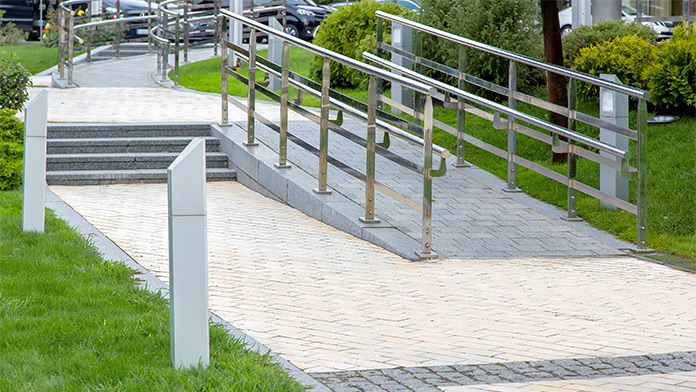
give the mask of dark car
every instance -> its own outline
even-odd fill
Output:
[[[320,23],[328,16],[331,11],[329,7],[316,5],[312,0],[286,0],[287,12],[287,19],[285,31],[287,33],[305,40],[312,40]],[[280,10],[282,4],[282,0],[254,0],[254,19],[267,25],[270,18],[275,17],[281,24],[283,20]],[[201,10],[203,6],[208,5],[211,12],[213,8],[213,0],[194,0],[194,5],[196,10]],[[251,6],[249,0],[244,0],[243,3],[245,16],[250,16],[250,10]],[[229,0],[221,0],[219,4],[221,8],[229,8]],[[267,38],[265,34],[258,33],[257,40],[263,40]],[[244,40],[248,39],[248,28],[244,28]]]
[[[0,0],[0,10],[4,11],[4,15],[0,22],[4,25],[10,22],[14,23],[17,28],[29,33],[29,39],[39,39],[42,28],[41,13],[39,8],[40,4],[39,0]],[[49,1],[43,2],[44,10]]]

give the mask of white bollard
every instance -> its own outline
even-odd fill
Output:
[[[282,64],[282,54],[283,40],[272,35],[269,35],[268,59],[274,63],[280,65]],[[274,76],[269,76],[269,90],[276,91],[281,89],[281,80]],[[283,26],[276,18],[272,17],[269,20],[269,26],[272,28],[282,32],[283,30]]]
[[[228,27],[229,41],[232,43],[241,47],[243,39],[243,28],[242,23],[234,20],[230,20]],[[239,15],[243,15],[243,0],[229,0],[229,11]],[[237,64],[238,58],[235,53],[235,51],[230,51],[229,61],[229,65],[233,67]]]
[[[392,45],[396,48],[407,52],[412,53],[412,32],[411,28],[394,22],[392,25]],[[412,105],[412,95],[411,90],[405,89],[398,83],[392,83],[391,94],[393,99],[405,106],[410,108]],[[391,61],[396,64],[400,65],[409,69],[413,68],[411,60],[398,54],[392,53],[391,56]],[[391,112],[395,114],[400,114],[402,110],[392,107]]]
[[[629,124],[629,117],[628,96],[605,88],[600,88],[600,119],[613,123],[619,126],[627,128]],[[628,181],[622,178],[619,172],[612,168],[606,165],[600,165],[600,190],[605,193],[623,200],[628,201],[629,195]],[[629,142],[628,137],[609,130],[600,128],[600,141],[627,151],[629,147]],[[616,75],[610,74],[601,74],[600,78],[614,82],[621,83],[620,79]],[[620,162],[619,158],[604,152],[600,152],[601,155],[614,160]],[[603,202],[601,204],[608,208],[615,209],[614,205]]]
[[[22,226],[24,231],[44,232],[45,214],[46,165],[47,143],[47,126],[48,94],[44,89],[28,103],[25,111],[24,134],[23,179]]]
[[[170,320],[171,344],[171,358],[173,366],[179,370],[198,366],[209,367],[208,285],[207,266],[207,255],[205,171],[205,139],[195,138],[168,168],[169,240]]]

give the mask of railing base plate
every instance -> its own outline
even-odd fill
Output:
[[[583,220],[582,218],[576,217],[570,217],[563,215],[560,218],[563,220],[570,222],[582,222]]]
[[[508,193],[522,193],[523,191],[519,188],[516,187],[511,189],[511,188],[504,187],[500,189],[503,190],[501,191]]]
[[[274,163],[274,166],[279,169],[288,169],[292,167],[292,165],[288,164],[284,164]]]
[[[438,257],[437,253],[433,252],[432,251],[428,253],[424,253],[421,251],[415,251],[415,255],[420,259],[425,260],[434,259],[438,258]]]
[[[332,194],[332,191],[328,189],[324,190],[322,190],[318,188],[313,188],[313,192],[317,194],[328,195],[328,194]]]
[[[381,220],[376,218],[371,218],[359,217],[358,220],[363,223],[368,224],[376,224],[381,223]]]

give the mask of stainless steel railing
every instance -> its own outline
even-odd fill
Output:
[[[507,160],[508,164],[506,191],[516,191],[516,166],[522,166],[563,184],[567,185],[567,220],[577,220],[577,190],[637,216],[637,247],[639,251],[647,249],[647,162],[646,158],[647,100],[651,97],[649,92],[582,73],[451,34],[417,22],[377,10],[377,56],[365,53],[364,57],[386,68],[432,86],[439,91],[435,96],[444,102],[444,107],[458,110],[458,120],[456,128],[436,120],[435,125],[457,137],[457,167],[466,167],[464,146],[466,142]],[[583,82],[637,99],[637,130],[630,129],[581,112],[576,108],[576,82]],[[518,64],[561,75],[569,79],[569,102],[567,107],[554,104],[542,99],[518,91],[516,85]],[[578,156],[617,170],[624,179],[637,181],[636,205],[580,182],[577,178],[577,160]],[[510,61],[508,86],[500,86],[466,72],[465,48],[479,50]],[[516,153],[516,137],[518,133],[551,145],[554,152],[568,154],[568,173],[564,175],[522,157]],[[459,66],[455,69],[422,57],[422,34],[427,34],[459,45]],[[507,149],[503,149],[476,138],[466,133],[464,113],[470,113],[493,122],[494,128],[508,130]],[[576,131],[578,122],[611,131],[635,141],[637,167],[629,166],[632,156],[629,150],[623,150],[582,134]],[[383,20],[409,27],[414,31],[413,53],[407,52],[382,42]],[[568,117],[568,128],[563,128],[515,109],[519,101]],[[490,101],[464,90],[467,84],[473,85],[509,97],[507,106]],[[415,65],[414,71],[384,60],[379,56],[386,51],[410,59]],[[457,79],[457,88],[424,75],[425,68]],[[384,102],[417,118],[417,110],[385,97]],[[595,150],[617,157],[620,161],[598,154]],[[525,125],[523,123],[548,131],[551,135]],[[507,121],[500,118],[501,113],[507,116]]]
[[[192,45],[191,38],[199,38],[201,43],[206,43],[210,40],[201,39],[208,33],[212,33],[214,55],[217,55],[219,36],[219,29],[217,25],[217,15],[220,4],[219,0],[214,0],[212,14],[206,6],[193,6],[191,0],[167,0],[160,3],[157,8],[157,15],[158,25],[149,30],[149,36],[158,47],[157,72],[161,74],[161,81],[167,80],[169,69],[174,71],[174,84],[178,86],[180,59],[180,53],[183,53],[183,61],[188,62],[189,49]],[[174,46],[174,65],[169,64],[169,59],[172,42]],[[197,29],[191,29],[192,25],[199,25]]]
[[[87,10],[84,16],[78,18],[71,6],[75,4],[84,4],[85,0],[70,0],[60,3],[58,10],[59,14],[58,25],[59,30],[58,51],[58,68],[60,79],[65,79],[65,66],[67,63],[68,69],[68,77],[67,75],[68,86],[73,86],[73,80],[74,42],[76,41],[81,44],[86,43],[87,61],[91,61],[92,39],[93,29],[103,26],[115,26],[115,34],[114,45],[116,57],[119,57],[119,50],[124,23],[147,22],[148,29],[152,27],[152,22],[156,17],[155,15],[135,16],[122,16],[120,8],[120,3],[116,1],[116,17],[112,18],[102,19],[102,15],[98,16],[100,20],[92,21],[93,16],[91,10]],[[77,35],[78,30],[86,30],[86,39]],[[148,7],[151,7],[152,0],[148,0]],[[84,21],[87,23],[76,24],[76,21]],[[150,43],[148,40],[148,48],[150,48]]]
[[[314,190],[318,194],[331,193],[328,184],[328,163],[365,182],[365,214],[359,220],[366,224],[378,223],[375,212],[375,191],[377,190],[422,213],[422,238],[421,249],[416,252],[420,258],[437,257],[432,250],[432,179],[446,174],[446,158],[451,154],[448,150],[433,144],[433,96],[437,93],[435,88],[413,79],[395,74],[317,46],[240,15],[221,9],[219,25],[222,32],[222,124],[228,124],[228,105],[231,103],[247,113],[247,138],[245,145],[251,148],[256,145],[255,121],[259,120],[279,133],[278,168],[288,168],[287,151],[288,138],[317,154],[319,158],[318,185]],[[422,117],[425,123],[420,127],[378,109],[380,97],[377,88],[377,80],[385,80],[398,83],[425,96],[425,103]],[[375,177],[376,153],[423,175],[423,203],[418,204],[406,196],[378,182]],[[331,62],[339,63],[369,75],[368,102],[364,103],[343,95],[331,89]],[[366,148],[366,165],[364,173],[349,167],[328,154],[328,141],[329,129]],[[291,45],[323,57],[322,83],[314,82],[290,70],[289,49]],[[288,112],[290,108],[320,125],[318,149],[288,133]],[[256,39],[258,31],[280,39],[283,43],[281,64],[276,64],[256,54]],[[389,134],[423,147],[422,166],[413,163],[388,151]],[[341,113],[345,112],[367,122],[367,135],[365,139],[353,134],[341,127],[342,120],[330,121],[329,116],[329,107],[336,107]],[[276,125],[255,111],[256,90],[280,103],[280,124]],[[290,85],[321,100],[321,108],[319,116],[288,99]],[[227,21],[239,22],[250,28],[249,45],[247,49],[227,41]],[[228,95],[228,75],[248,85],[247,105]],[[256,82],[256,69],[281,79],[280,95]],[[248,63],[248,78],[228,64],[228,49],[233,50],[237,57]],[[385,132],[383,144],[376,143],[376,132],[378,128]],[[433,153],[440,156],[439,169],[433,169]]]

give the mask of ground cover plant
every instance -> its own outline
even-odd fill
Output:
[[[169,322],[167,301],[159,295],[136,288],[132,271],[120,264],[113,264],[102,259],[94,247],[65,223],[47,210],[45,234],[25,233],[21,230],[21,191],[5,191],[0,193],[0,320],[0,335],[2,339],[0,354],[0,389],[10,391],[299,391],[303,388],[266,357],[247,351],[239,340],[230,338],[221,327],[211,326],[211,366],[206,370],[176,371],[171,367],[169,353]]]
[[[692,152],[696,144],[696,118],[685,118],[675,123],[663,125],[652,125],[648,127],[648,159],[649,163],[648,186],[648,245],[656,250],[671,252],[696,259],[696,199],[691,196],[696,193],[696,157]],[[597,199],[578,193],[578,214],[594,226],[607,231],[626,241],[636,242],[636,220],[634,215],[620,210],[615,211],[602,207]],[[567,207],[566,186],[518,166],[517,185],[533,197],[563,208]],[[219,59],[207,60],[212,64],[209,73],[199,73],[199,69],[191,66],[182,67],[181,83],[189,88],[219,93],[220,78]],[[520,155],[561,173],[567,173],[566,163],[553,163],[549,146],[519,135],[517,146]],[[505,148],[507,143],[507,131],[494,129],[491,123],[467,113],[467,133],[501,148]],[[466,143],[466,160],[502,178],[506,178],[506,161]],[[599,188],[599,170],[596,164],[580,158],[578,170],[578,180],[595,187]],[[442,130],[435,129],[434,143],[456,152],[456,137]],[[456,111],[435,107],[435,117],[451,125],[456,126]],[[548,113],[520,102],[519,109],[544,119]],[[361,89],[342,89],[343,93],[365,102],[367,93]],[[582,102],[580,108],[584,113],[598,115],[597,102]],[[240,83],[233,91],[240,96],[246,96],[246,86]],[[598,129],[580,128],[590,136],[598,137]],[[306,58],[300,53],[291,51],[291,58]],[[309,76],[308,67],[299,67],[300,73]],[[318,100],[304,102],[310,106],[318,107]],[[635,190],[630,196],[635,203]],[[305,64],[298,61],[290,60],[294,64]],[[543,91],[535,95],[544,95]]]

